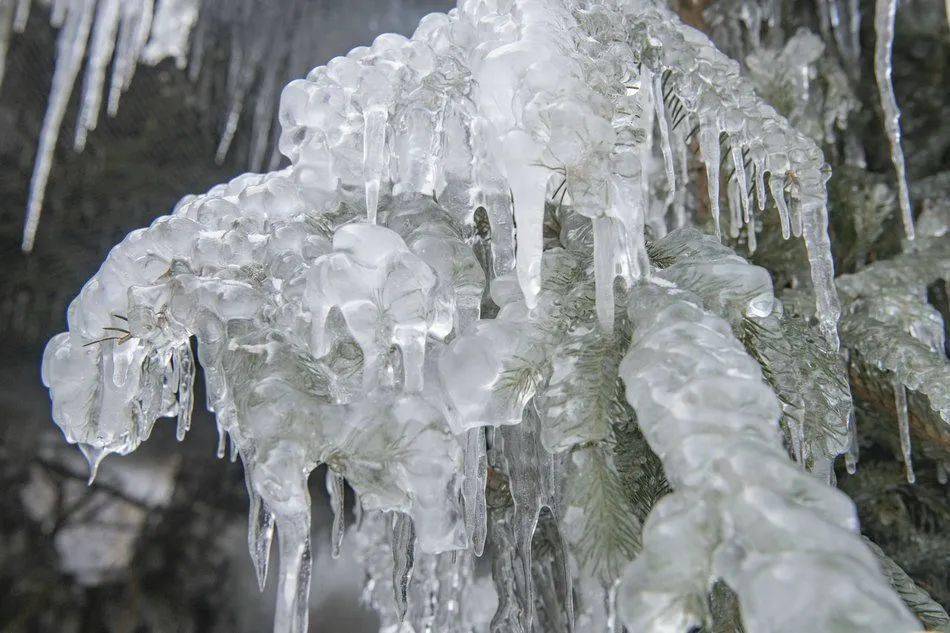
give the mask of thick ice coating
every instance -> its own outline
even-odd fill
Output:
[[[629,402],[636,409],[641,430],[661,461],[675,491],[659,502],[644,525],[642,553],[626,571],[618,602],[625,625],[631,630],[649,632],[687,630],[704,622],[706,593],[712,581],[721,577],[739,596],[744,627],[751,631],[915,631],[921,628],[881,577],[876,559],[860,538],[853,503],[842,493],[823,484],[789,463],[778,434],[779,402],[763,381],[760,368],[732,335],[728,323],[703,310],[697,297],[665,283],[637,287],[627,304],[635,338],[620,367]]]
[[[656,283],[686,283],[689,275],[728,282],[731,294],[714,297],[721,312],[764,319],[774,308],[766,273],[711,248],[656,273],[648,257],[646,227],[661,235],[687,218],[666,209],[686,183],[685,142],[697,133],[712,210],[719,207],[719,188],[727,193],[732,227],[752,226],[765,204],[765,179],[786,222],[808,245],[819,325],[831,348],[837,346],[837,308],[828,243],[823,160],[819,149],[755,96],[735,65],[661,4],[629,0],[463,0],[455,11],[424,17],[412,39],[386,34],[287,85],[280,100],[280,149],[292,163],[286,170],[246,175],[180,202],[172,214],[126,236],[69,307],[68,331],[50,340],[42,365],[57,425],[96,462],[108,453],[129,453],[147,438],[157,418],[178,415],[180,436],[189,428],[194,376],[193,341],[207,380],[208,407],[244,463],[250,496],[249,545],[259,578],[264,578],[274,525],[279,538],[280,564],[276,632],[304,632],[311,560],[307,476],[326,463],[337,508],[344,477],[366,510],[390,511],[396,620],[415,617],[411,596],[435,591],[442,573],[468,583],[458,550],[482,551],[486,541],[486,486],[501,486],[512,502],[497,527],[499,622],[534,627],[535,596],[565,603],[564,622],[573,622],[571,575],[560,532],[560,455],[579,445],[605,442],[624,414],[617,368],[633,322],[633,347],[620,371],[649,441],[679,491],[653,513],[635,569],[658,570],[655,529],[675,513],[690,565],[715,550],[714,569],[739,592],[751,631],[785,606],[772,604],[784,573],[807,579],[824,572],[843,588],[839,598],[813,594],[814,583],[787,590],[820,606],[797,630],[819,630],[835,604],[904,630],[907,619],[854,536],[852,506],[785,459],[777,433],[778,404],[756,365],[731,338],[727,324]],[[672,602],[705,590],[693,566],[636,578],[624,591],[634,605],[639,591],[669,591]],[[550,558],[534,557],[532,538],[542,527],[556,545]],[[719,533],[728,523],[753,540],[748,553]],[[781,564],[775,542],[799,543],[803,553]],[[630,307],[626,316],[615,311],[617,277]],[[546,583],[535,584],[531,569],[547,565]],[[658,177],[666,188],[665,203],[654,199]],[[653,612],[638,611],[627,620],[644,624]],[[847,621],[840,630],[860,630],[865,621]],[[721,474],[703,460],[722,457]],[[745,483],[766,473],[761,487]]]

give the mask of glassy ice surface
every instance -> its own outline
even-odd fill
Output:
[[[850,397],[838,354],[839,305],[830,250],[824,156],[814,141],[757,96],[737,65],[661,3],[644,0],[462,0],[456,10],[424,17],[412,38],[388,34],[289,83],[280,95],[278,147],[291,166],[262,174],[244,174],[201,195],[185,197],[172,212],[120,242],[68,309],[68,330],[51,339],[42,362],[56,423],[95,467],[108,453],[127,454],[147,439],[158,418],[177,416],[179,437],[190,428],[196,361],[204,369],[208,408],[243,464],[250,498],[248,549],[261,582],[276,529],[279,571],[275,632],[305,632],[313,561],[307,476],[323,463],[335,517],[330,544],[335,557],[344,541],[344,479],[358,496],[361,555],[371,579],[366,594],[389,630],[483,631],[582,630],[680,631],[710,622],[705,596],[718,578],[736,593],[746,631],[912,631],[920,628],[879,570],[876,558],[859,536],[852,502],[828,484],[831,461],[855,446]],[[78,143],[95,126],[105,65],[114,56],[108,108],[114,109],[137,60],[185,59],[188,30],[202,27],[195,1],[113,3],[80,0],[53,4],[53,19],[61,25],[58,61],[24,243],[32,242],[61,115],[90,40]],[[783,236],[805,240],[816,326],[793,320],[776,300],[768,273],[723,246],[716,237],[744,235],[751,251],[766,213],[778,214]],[[668,487],[643,509],[623,494],[624,465],[601,445],[622,431],[635,435]],[[220,150],[226,152],[263,44],[252,37],[236,64],[232,108]],[[699,177],[716,238],[688,227],[683,195]],[[908,477],[912,475],[904,374],[881,360],[893,373]],[[801,33],[779,61],[760,59],[754,73],[782,72],[810,39]],[[845,47],[854,43],[853,30],[838,18],[833,31]],[[695,144],[702,170],[689,170],[686,144]],[[937,341],[924,324],[910,333],[925,345]],[[861,279],[854,275],[841,293],[861,294]],[[935,403],[947,400],[945,383],[931,386]]]

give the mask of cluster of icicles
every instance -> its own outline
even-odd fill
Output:
[[[834,347],[838,312],[827,233],[822,153],[754,95],[735,65],[663,6],[646,1],[464,0],[454,11],[426,16],[411,39],[387,34],[286,86],[280,102],[280,149],[292,166],[262,175],[249,174],[180,202],[172,214],[126,236],[68,309],[69,331],[52,338],[44,356],[43,377],[51,392],[55,421],[95,466],[108,453],[128,454],[147,438],[157,418],[177,415],[180,438],[190,428],[195,370],[192,337],[207,381],[207,406],[244,466],[250,501],[249,547],[261,582],[276,525],[280,563],[275,632],[305,632],[311,570],[309,472],[326,463],[335,511],[334,548],[343,540],[343,479],[357,492],[360,509],[391,512],[392,580],[397,620],[410,616],[414,560],[439,574],[457,606],[471,573],[460,568],[486,545],[486,429],[507,454],[509,485],[515,509],[512,548],[521,565],[498,590],[499,616],[515,630],[531,631],[535,617],[530,551],[542,506],[558,515],[554,452],[569,450],[571,442],[549,436],[536,402],[539,383],[520,372],[545,352],[539,318],[564,308],[565,297],[545,287],[545,275],[565,253],[545,249],[542,231],[546,204],[573,208],[585,242],[596,289],[596,326],[607,332],[614,326],[614,282],[623,280],[636,339],[619,373],[648,440],[678,491],[647,520],[638,572],[616,591],[629,630],[662,631],[697,620],[697,601],[717,576],[736,589],[749,630],[909,631],[918,628],[876,569],[857,534],[853,507],[842,495],[782,460],[777,401],[724,325],[660,275],[652,281],[643,228],[685,223],[676,198],[686,185],[686,139],[696,136],[706,170],[711,212],[719,227],[719,186],[725,184],[732,232],[745,228],[751,243],[769,191],[786,234],[803,235],[810,255],[819,324]],[[481,317],[485,294],[501,309],[493,320]],[[668,204],[654,205],[659,181],[666,185]],[[759,292],[751,310],[771,310]],[[473,222],[479,208],[487,218],[487,229]]]
[[[280,79],[306,63],[306,53],[313,46],[311,34],[318,18],[308,3],[296,0],[268,3],[246,0],[219,2],[212,0],[100,0],[49,0],[52,25],[61,28],[57,44],[57,61],[31,182],[23,238],[23,250],[33,249],[57,141],[73,88],[88,49],[88,60],[74,140],[75,149],[83,150],[89,132],[96,127],[103,97],[107,95],[107,112],[115,116],[122,93],[128,89],[138,62],[153,64],[172,56],[181,68],[187,63],[193,81],[200,73],[206,47],[220,45],[211,33],[224,18],[231,41],[228,87],[228,109],[215,159],[223,161],[236,134],[241,115],[255,80],[259,83],[252,120],[249,169],[261,169],[273,125],[273,106]],[[891,61],[897,0],[877,0],[875,12],[876,41],[874,63],[887,134],[898,179],[902,217],[908,237],[913,237],[913,221],[900,138],[899,112],[891,80]],[[856,0],[849,0],[847,8],[841,6],[841,0],[818,0],[823,30],[832,32],[845,59],[856,69],[860,55],[858,37],[860,14]],[[1,0],[0,5],[0,85],[12,33],[25,30],[32,0]],[[739,11],[751,34],[758,34],[758,23],[776,19],[775,0],[743,3]],[[269,169],[276,169],[281,156],[273,151]],[[751,193],[729,193],[747,204]],[[112,71],[106,91],[106,71],[111,61]],[[705,142],[709,151],[714,140],[707,135]],[[761,173],[762,164],[756,164],[751,173]],[[673,157],[667,156],[668,170],[673,169]],[[689,104],[687,111],[696,110],[699,104]],[[718,200],[715,190],[710,191],[711,200]],[[764,191],[758,191],[761,206]],[[196,31],[189,45],[191,29]]]
[[[38,0],[36,4],[49,11],[51,25],[60,29],[57,41],[56,65],[34,164],[23,237],[23,250],[32,251],[58,139],[81,69],[85,66],[73,145],[78,152],[84,150],[89,133],[95,130],[104,104],[108,115],[116,116],[122,95],[129,89],[138,63],[153,65],[170,58],[183,70],[187,65],[189,80],[197,83],[210,81],[217,69],[205,69],[210,52],[227,48],[226,108],[222,115],[222,127],[215,158],[222,163],[234,142],[242,117],[249,119],[248,169],[277,168],[281,157],[271,141],[277,124],[275,112],[280,90],[284,82],[309,70],[322,40],[312,35],[326,27],[323,4],[304,0],[77,0]],[[0,0],[0,86],[3,82],[6,55],[14,33],[24,32],[30,17],[32,0]],[[391,17],[412,21],[411,13],[397,0],[390,3]],[[211,92],[198,85],[196,91],[202,101],[210,99]]]

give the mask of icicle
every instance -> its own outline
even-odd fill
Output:
[[[272,541],[274,532],[274,516],[254,489],[251,476],[246,476],[245,481],[249,497],[248,534],[248,547],[250,556],[260,590],[263,591],[266,582]],[[246,474],[250,473],[248,463],[245,462],[245,470]]]
[[[803,234],[803,221],[802,208],[800,196],[800,192],[796,185],[793,183],[791,191],[791,203],[790,207],[791,215],[791,227],[792,235],[797,238],[801,238]]]
[[[904,463],[907,482],[912,484],[916,481],[912,460],[912,451],[908,405],[907,396],[905,387],[898,377],[894,376],[892,380],[892,387],[894,392],[900,438],[901,451]]]
[[[839,50],[844,58],[853,63],[856,63],[856,58],[851,48],[851,26],[846,16],[843,16],[839,0],[831,0],[829,3],[829,15],[833,34]]]
[[[538,452],[540,444],[536,434],[539,421],[534,405],[528,404],[521,424],[501,427],[501,431],[504,441],[504,452],[507,464],[510,490],[514,504],[513,526],[515,541],[515,549],[524,583],[522,596],[525,610],[522,614],[522,626],[525,631],[531,631],[535,618],[535,591],[532,573],[532,542],[542,506],[542,478]]]
[[[278,542],[280,555],[276,610],[274,628],[274,633],[306,633],[308,626],[308,608],[312,566],[312,557],[310,541],[310,518],[308,505],[306,513],[281,515],[277,516]]]
[[[735,180],[737,188],[738,200],[741,206],[743,220],[747,223],[750,217],[750,208],[751,204],[748,195],[749,188],[744,165],[744,159],[742,149],[734,138],[731,148],[731,155],[735,171]]]
[[[742,212],[738,189],[735,178],[731,178],[726,182],[727,203],[729,211],[729,234],[732,239],[738,239],[742,224]]]
[[[362,526],[364,514],[363,505],[359,495],[355,495],[353,503],[354,524],[356,529],[359,530]]]
[[[227,442],[227,433],[219,422],[217,425],[218,440],[216,453],[217,459],[222,459],[226,456]]]
[[[441,631],[449,632],[458,629],[458,625],[462,616],[461,607],[464,597],[461,592],[469,580],[467,571],[471,568],[472,563],[470,553],[454,551],[438,555],[435,575],[437,583],[433,624],[429,630],[434,632]]]
[[[621,579],[617,578],[606,591],[605,599],[606,623],[608,633],[619,633],[623,627],[618,627],[619,621],[617,615],[617,597],[618,589]]]
[[[90,444],[80,443],[78,447],[85,458],[89,467],[89,476],[87,481],[87,485],[92,485],[97,477],[99,466],[108,453],[107,451],[103,449]]]
[[[839,349],[839,340],[837,330],[837,324],[840,313],[840,307],[834,282],[834,265],[828,233],[828,216],[824,195],[805,198],[799,201],[800,213],[803,224],[803,234],[809,261],[811,278],[816,301],[816,310],[819,328],[835,352]]]
[[[515,247],[512,201],[509,188],[503,186],[503,181],[497,170],[497,165],[488,151],[491,135],[490,125],[483,117],[473,117],[469,123],[469,129],[473,153],[472,162],[472,205],[475,209],[483,207],[488,217],[491,232],[490,243],[491,273],[495,276],[501,276],[515,269]]]
[[[719,178],[720,156],[719,129],[708,119],[703,119],[700,124],[699,139],[700,150],[707,175],[707,185],[709,209],[714,221],[716,235],[721,241],[722,237],[720,222],[719,199]]]
[[[861,50],[860,35],[861,14],[860,11],[860,0],[848,0],[848,36],[849,46],[851,50],[851,59],[856,65],[859,60]],[[859,66],[854,69],[859,71]]]
[[[255,101],[254,114],[252,120],[251,142],[248,167],[251,172],[259,172],[262,168],[274,117],[274,107],[277,101],[278,80],[276,71],[272,68],[265,71],[263,80]],[[277,66],[277,61],[281,56],[276,54],[271,62],[271,66]]]
[[[615,270],[614,261],[616,253],[616,245],[614,220],[607,217],[593,218],[594,254],[595,300],[597,317],[602,329],[608,333],[613,332],[615,306],[613,284],[615,276]]]
[[[88,131],[95,129],[98,121],[106,69],[112,57],[118,25],[120,7],[119,0],[99,0],[84,80],[80,110],[78,115],[74,146],[77,151],[81,151],[85,145]]]
[[[901,144],[900,113],[895,96],[892,81],[892,53],[895,28],[895,18],[898,0],[876,0],[875,9],[875,29],[876,37],[874,59],[874,64],[885,128],[890,145],[892,162],[895,168],[899,191],[899,201],[905,233],[908,239],[914,239],[915,233],[903,152]]]
[[[638,93],[642,110],[641,118],[644,135],[644,141],[639,144],[639,156],[640,172],[636,182],[640,190],[639,201],[641,208],[645,210],[650,208],[650,183],[648,175],[648,170],[653,158],[654,122],[656,109],[654,103],[653,85],[652,81],[653,73],[647,65],[642,65],[640,71],[640,81],[644,89]]]
[[[176,359],[179,373],[178,394],[178,422],[176,432],[177,439],[180,441],[184,439],[185,435],[190,428],[194,404],[194,394],[195,364],[189,340],[177,348]]]
[[[345,534],[344,481],[344,477],[327,467],[326,478],[326,487],[330,497],[331,508],[333,513],[333,517],[331,531],[331,555],[333,559],[337,559],[340,555],[342,542]]]
[[[498,605],[490,625],[490,633],[525,633],[522,623],[520,604],[525,594],[519,592],[519,568],[516,562],[515,537],[512,525],[514,511],[510,506],[493,510],[489,527],[492,546],[491,566],[493,583],[498,600]],[[506,445],[504,434],[501,429],[494,428],[487,431],[490,449],[488,455],[489,464],[502,472],[507,468]]]
[[[750,255],[754,254],[757,248],[757,236],[755,228],[755,217],[753,213],[749,219],[747,227],[747,242],[748,250]]]
[[[783,239],[789,239],[791,235],[789,209],[785,198],[784,187],[784,177],[769,172],[769,188],[778,210],[780,218]]]
[[[805,442],[804,433],[804,425],[801,420],[796,419],[790,416],[786,416],[785,419],[788,430],[790,443],[794,460],[804,469],[805,468],[804,451]]]
[[[849,413],[848,427],[849,443],[845,455],[845,461],[847,472],[852,475],[856,473],[859,456],[859,451],[857,431],[855,415],[853,409]]]
[[[215,154],[215,159],[218,164],[223,164],[235,136],[240,118],[243,111],[246,94],[254,70],[253,66],[245,67],[242,63],[239,75],[238,86],[231,91],[230,98],[230,107],[225,122],[225,126]]]
[[[754,171],[755,188],[757,205],[760,212],[764,212],[766,207],[766,193],[764,177],[765,177],[765,168],[764,161],[754,161],[753,165]]]
[[[370,223],[375,224],[376,220],[380,185],[383,168],[384,150],[388,112],[384,105],[372,105],[364,114],[363,159],[363,173],[365,185],[365,194],[367,217]]]
[[[407,595],[412,574],[414,559],[415,531],[411,517],[405,513],[394,512],[392,522],[393,587],[395,603],[399,620],[404,620],[408,607]]]
[[[541,286],[541,259],[543,247],[543,217],[546,194],[546,185],[550,174],[545,168],[527,167],[519,173],[509,173],[509,184],[512,190],[517,239],[516,244],[516,265],[517,275],[528,309],[534,309]]]
[[[18,0],[14,20],[13,27],[15,32],[20,33],[24,32],[28,22],[31,2],[30,0]]]
[[[472,542],[474,552],[476,556],[482,556],[487,532],[487,508],[485,495],[487,480],[487,459],[484,427],[478,427],[467,431],[466,435],[464,453],[464,472],[463,495],[465,502],[465,514],[466,530]]]
[[[53,0],[50,12],[50,23],[54,28],[58,28],[62,27],[66,18],[68,7],[68,0]]]
[[[619,275],[628,286],[649,272],[649,261],[644,240],[645,230],[645,205],[642,200],[641,177],[629,178],[613,173],[608,179],[608,217],[598,219],[602,222],[597,226],[599,220],[594,220],[595,260],[595,278],[598,260],[603,267],[601,273],[605,281],[602,292],[606,293],[608,288],[613,292],[613,280]],[[611,325],[605,326],[605,331],[611,331],[613,321],[612,308],[608,310],[605,303],[604,314]],[[596,246],[599,240],[601,247]]]
[[[153,0],[136,0],[122,3],[122,15],[120,19],[119,35],[110,83],[107,110],[110,117],[117,114],[121,94],[129,87],[138,60],[150,33],[154,4]]]
[[[22,249],[27,253],[32,250],[39,221],[46,187],[61,125],[85,51],[95,7],[95,0],[79,0],[70,6],[57,42],[57,58],[48,105],[41,130],[40,139],[32,177],[23,237]]]
[[[5,2],[0,2],[0,87],[2,85],[10,39],[14,24],[14,5],[9,0]]]
[[[526,633],[520,617],[519,596],[516,580],[519,572],[516,570],[514,537],[510,522],[511,509],[504,513],[503,517],[493,519],[490,526],[493,553],[491,557],[492,577],[498,599],[498,606],[491,622],[490,629],[491,633]]]
[[[689,154],[685,139],[679,134],[677,134],[678,138],[676,142],[678,157],[679,155],[680,177],[681,186],[677,188],[674,198],[674,216],[675,228],[680,228],[686,225],[686,206],[687,184],[689,181]],[[681,125],[689,126],[689,115],[687,113]]]
[[[664,160],[667,180],[670,190],[670,194],[671,198],[675,196],[676,188],[672,150],[670,136],[669,125],[667,120],[663,95],[662,81],[660,75],[654,75],[653,80],[653,100],[656,111],[656,117],[660,131],[661,139],[661,149]]]
[[[200,13],[192,36],[188,65],[188,77],[191,82],[196,83],[201,72],[206,46],[205,41],[208,29],[208,21],[200,19]]]

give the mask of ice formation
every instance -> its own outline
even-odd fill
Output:
[[[273,125],[273,105],[280,80],[301,68],[306,51],[312,47],[306,34],[319,18],[317,11],[295,0],[256,5],[253,0],[225,3],[195,0],[49,0],[52,25],[62,27],[57,44],[57,62],[31,182],[22,248],[30,252],[34,243],[46,187],[63,118],[84,56],[88,58],[74,142],[76,150],[84,149],[88,132],[96,127],[103,96],[107,92],[107,111],[113,116],[139,62],[154,64],[170,57],[181,67],[189,63],[192,80],[201,72],[205,49],[215,43],[215,30],[226,32],[232,46],[228,72],[228,106],[216,157],[220,163],[227,155],[255,78],[259,84],[254,100],[249,165],[253,171],[261,168]],[[891,80],[891,56],[897,0],[877,0],[875,10],[876,41],[874,63],[886,129],[899,186],[902,218],[908,237],[913,238],[914,226],[900,137],[899,113]],[[833,41],[850,71],[855,73],[860,61],[860,10],[858,0],[819,0],[819,22],[826,41]],[[759,49],[762,24],[775,28],[781,17],[775,0],[721,1],[712,10],[712,27],[747,33],[751,50]],[[670,151],[669,124],[678,127],[679,103],[668,122],[664,102],[681,91],[666,91],[667,78],[643,77],[654,84],[652,93],[664,95],[664,99],[649,98],[655,104],[671,196],[675,192],[673,159]],[[751,122],[748,132],[729,129],[724,120],[711,125],[734,137],[730,152],[734,160],[740,158],[759,181],[768,173],[786,176],[746,143],[746,136],[759,132]],[[5,0],[0,5],[0,85],[11,33],[26,28],[31,0]],[[716,174],[715,157],[719,155],[709,129],[704,137],[701,129],[698,137],[710,155],[708,162]],[[709,179],[711,208],[718,226],[718,178]],[[704,113],[695,104],[686,108],[705,128]],[[485,116],[506,116],[495,105],[484,109]],[[820,45],[811,44],[797,56],[820,53]],[[526,257],[536,257],[538,246],[525,242]],[[570,149],[556,160],[561,168],[570,162]],[[736,185],[743,185],[746,169],[736,170]],[[381,154],[381,148],[366,145],[369,157]],[[737,196],[744,210],[752,193]],[[784,212],[784,203],[770,184],[770,191]],[[764,190],[756,190],[761,211],[764,207]],[[369,213],[373,214],[372,190],[367,188]],[[106,92],[106,67],[114,60]],[[274,152],[269,159],[272,170],[280,155]],[[787,174],[797,178],[795,165],[788,165]],[[367,134],[368,142],[379,142],[380,135]],[[536,169],[533,177],[543,179],[543,170]],[[522,147],[519,151],[538,152],[539,148]],[[609,201],[599,201],[598,207],[609,206]],[[290,37],[272,35],[293,31]],[[503,136],[505,126],[502,122],[497,128]],[[193,43],[188,38],[194,28]]]
[[[706,620],[701,601],[718,577],[738,594],[747,631],[772,630],[778,618],[794,630],[911,631],[918,625],[890,590],[856,531],[854,510],[847,498],[824,484],[830,460],[848,448],[848,384],[811,393],[808,360],[780,369],[782,351],[766,335],[748,335],[749,356],[731,332],[754,322],[765,333],[787,327],[767,275],[710,238],[684,228],[669,235],[651,255],[646,242],[687,221],[676,197],[687,186],[686,141],[696,139],[705,172],[708,210],[719,234],[721,189],[730,236],[745,230],[750,248],[769,200],[789,233],[805,238],[821,341],[805,341],[808,352],[836,359],[839,311],[828,238],[824,161],[819,147],[758,98],[733,62],[663,5],[649,1],[463,0],[456,10],[425,17],[411,39],[386,34],[287,85],[281,95],[279,147],[291,166],[264,174],[247,174],[179,203],[172,213],[125,237],[68,308],[68,331],[51,339],[42,362],[56,423],[95,465],[108,453],[128,454],[148,437],[157,418],[179,416],[179,437],[189,428],[195,375],[193,337],[220,432],[243,462],[250,500],[249,551],[262,580],[276,526],[280,561],[275,632],[304,632],[311,571],[309,473],[323,463],[336,516],[331,549],[342,541],[342,479],[355,490],[361,511],[386,511],[367,520],[365,556],[374,580],[369,592],[388,627],[408,621],[414,630],[595,630],[597,626],[661,631]],[[641,430],[675,490],[639,523],[665,488],[642,503],[615,497],[625,468],[601,444],[629,426],[633,406]],[[597,521],[583,492],[564,488],[593,467],[599,496],[629,509],[624,527]],[[89,28],[90,1],[70,5],[65,18],[75,33]],[[474,573],[472,558],[492,547],[492,586]],[[590,555],[591,531],[611,530],[610,557]],[[470,603],[494,589],[498,607],[489,623]],[[821,477],[803,472],[784,452],[779,422],[782,415],[795,459]],[[183,49],[177,38],[149,54],[178,56]],[[801,417],[811,406],[822,410],[820,423]]]
[[[879,90],[885,128],[890,146],[892,161],[895,168],[899,190],[899,200],[903,223],[907,237],[913,239],[915,233],[904,156],[901,143],[900,114],[896,101],[892,80],[892,56],[895,22],[898,0],[876,0],[874,18],[876,38],[874,57],[874,68]]]
[[[907,252],[886,262],[876,262],[857,273],[840,277],[836,282],[845,307],[841,325],[842,336],[860,359],[889,374],[897,415],[901,452],[904,457],[907,479],[914,481],[907,391],[914,391],[926,397],[940,425],[927,431],[939,437],[948,437],[947,424],[950,420],[950,394],[946,388],[950,381],[950,365],[947,361],[945,335],[942,316],[927,301],[927,285],[950,276],[950,244],[946,238],[947,211],[945,207],[942,213],[936,209],[921,214],[919,235]]]
[[[625,624],[632,631],[683,631],[702,624],[709,578],[721,578],[738,594],[747,631],[915,630],[919,627],[898,598],[880,580],[876,559],[856,534],[857,520],[848,497],[795,469],[785,456],[775,424],[780,410],[776,397],[763,383],[759,365],[746,354],[726,323],[704,311],[695,297],[668,284],[639,286],[630,296],[629,313],[635,338],[620,367],[629,400],[637,411],[640,428],[660,458],[676,492],[659,501],[644,527],[643,550],[626,572],[620,603]],[[830,583],[838,588],[833,595],[826,590]]]
[[[275,170],[280,159],[279,151],[270,152],[276,120],[275,109],[281,84],[311,68],[308,62],[314,57],[321,41],[311,35],[320,28],[324,15],[322,4],[297,0],[224,0],[40,0],[41,11],[49,11],[51,24],[61,30],[57,39],[56,65],[34,165],[22,243],[25,252],[33,248],[55,150],[66,112],[85,58],[85,68],[73,144],[77,151],[84,149],[88,135],[97,126],[104,99],[109,116],[114,116],[139,64],[154,65],[171,58],[179,68],[187,67],[191,81],[205,81],[210,72],[204,70],[206,51],[226,46],[231,50],[227,71],[226,106],[216,158],[221,163],[229,151],[243,115],[250,118],[248,168],[258,172],[266,163]],[[0,86],[8,48],[13,34],[25,31],[30,13],[31,0],[1,0],[0,5]],[[391,2],[391,15],[413,17],[397,0]]]

